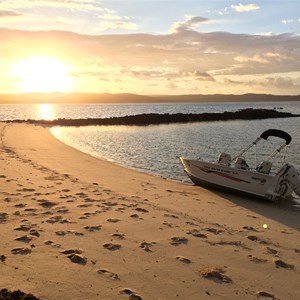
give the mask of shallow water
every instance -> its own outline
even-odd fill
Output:
[[[288,130],[291,134],[299,132],[298,124],[295,119],[289,118],[283,124],[282,120],[274,119],[259,121],[234,121],[168,125],[159,125],[142,127],[138,126],[97,126],[74,128],[76,127],[56,127],[51,130],[55,137],[70,145],[99,158],[111,161],[121,165],[156,174],[166,178],[189,182],[183,171],[177,156],[182,156],[196,159],[200,157],[205,160],[216,161],[220,152],[228,152],[233,156],[255,139],[267,128],[280,128],[284,130]],[[298,153],[300,142],[300,137],[298,134],[289,148],[289,160],[300,170],[300,157]],[[278,139],[274,138],[270,146],[262,140],[261,148],[257,147],[257,152],[264,155],[257,155],[257,162],[262,161],[278,144]],[[246,158],[249,164],[254,165],[254,153],[250,151]],[[276,168],[276,161],[273,166]]]

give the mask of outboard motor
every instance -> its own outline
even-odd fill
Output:
[[[293,187],[294,192],[300,197],[300,175],[298,171],[292,166],[291,165],[289,172],[289,180],[291,184]]]
[[[283,179],[280,183],[280,190],[283,190],[278,193],[282,194],[282,196],[286,193],[289,186],[290,186],[295,193],[300,197],[300,175],[297,171],[295,167],[288,164],[286,164],[278,173],[279,177]]]

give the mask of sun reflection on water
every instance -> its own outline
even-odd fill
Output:
[[[52,104],[40,104],[38,107],[38,114],[40,118],[40,119],[47,120],[52,120],[54,117],[54,108]]]

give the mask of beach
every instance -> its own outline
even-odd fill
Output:
[[[44,300],[73,299],[271,299],[299,299],[300,263],[300,211],[282,203],[273,203],[220,192],[212,191],[132,170],[92,157],[62,143],[51,135],[49,128],[25,124],[0,123],[0,236],[1,240],[0,257],[0,288],[24,291]]]

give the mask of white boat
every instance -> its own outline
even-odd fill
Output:
[[[232,159],[230,154],[224,153],[220,154],[217,162],[206,162],[200,159],[196,160],[179,157],[185,171],[194,184],[210,188],[225,189],[275,201],[281,198],[285,198],[289,196],[294,192],[300,197],[300,174],[293,165],[287,163],[283,163],[277,172],[271,171],[272,165],[271,160],[280,152],[287,148],[292,139],[289,134],[281,130],[273,129],[269,129],[261,134],[259,137]],[[270,136],[274,136],[285,140],[285,143],[281,145],[272,152],[267,159],[256,166],[256,144],[263,139],[267,141]],[[254,168],[250,168],[243,155],[252,147],[255,151],[255,164]]]

